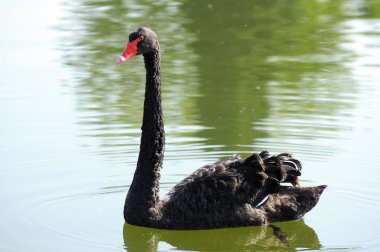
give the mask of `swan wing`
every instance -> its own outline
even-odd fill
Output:
[[[169,222],[176,222],[172,226],[187,228],[207,228],[229,226],[259,225],[266,224],[266,213],[262,210],[262,206],[266,204],[267,200],[271,194],[278,192],[279,188],[280,182],[285,182],[292,175],[296,175],[301,173],[294,171],[300,168],[299,160],[287,162],[286,161],[292,159],[291,155],[287,156],[283,154],[271,157],[266,151],[261,153],[253,155],[245,159],[238,156],[234,156],[222,161],[206,165],[200,168],[179,183],[171,190],[163,201],[163,216],[171,216],[171,218],[166,220],[168,222],[167,226],[171,226]]]

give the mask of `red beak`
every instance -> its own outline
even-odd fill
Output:
[[[128,42],[126,48],[122,54],[122,55],[117,58],[117,63],[119,63],[120,64],[125,62],[130,59],[138,53],[137,46],[138,43],[142,40],[143,40],[143,37],[140,37],[132,41]]]

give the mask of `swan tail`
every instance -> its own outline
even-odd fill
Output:
[[[273,194],[269,195],[265,203],[260,206],[260,207],[267,215],[269,222],[284,221],[294,220],[302,217],[315,206],[318,202],[322,193],[327,186],[322,184],[321,186],[311,187],[305,187],[301,188],[295,187],[289,187],[281,186],[278,192]]]

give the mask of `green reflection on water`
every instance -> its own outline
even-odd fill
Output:
[[[195,1],[186,1],[182,8],[193,21],[185,26],[199,38],[192,44],[199,56],[198,64],[200,83],[198,93],[203,95],[195,98],[201,123],[212,130],[199,132],[202,137],[207,138],[210,145],[221,146],[226,150],[251,150],[256,138],[281,137],[287,127],[282,125],[271,131],[263,127],[255,127],[257,123],[270,119],[269,123],[273,128],[285,118],[306,119],[311,121],[321,115],[335,115],[341,106],[350,107],[350,103],[345,104],[339,97],[342,93],[352,92],[351,83],[331,83],[332,72],[342,75],[347,73],[340,61],[347,59],[347,55],[338,47],[343,38],[339,33],[338,27],[341,3],[323,3],[319,1],[298,1],[290,3],[286,1],[223,1],[215,0],[200,5]],[[311,132],[320,131],[318,125],[313,126],[309,123],[308,128]],[[332,125],[328,130],[335,131],[340,130]],[[322,99],[333,101],[328,103],[322,101]],[[300,125],[294,125],[300,129]]]
[[[252,227],[210,230],[188,231],[180,231],[160,230],[134,226],[127,224],[124,225],[123,234],[125,246],[128,251],[157,251],[169,250],[167,244],[165,248],[160,247],[160,243],[164,242],[170,245],[170,250],[211,251],[258,251],[265,249],[271,251],[296,251],[297,248],[320,249],[321,247],[319,240],[315,231],[304,223],[302,219],[285,223],[280,223],[280,228],[287,233],[287,238],[290,244],[289,247],[283,244],[278,238],[274,236],[271,228],[267,227]]]
[[[164,109],[169,144],[179,138],[187,139],[180,144],[185,145],[194,141],[206,151],[220,151],[226,154],[234,152],[250,152],[254,149],[266,148],[283,151],[281,144],[292,147],[292,142],[309,141],[316,137],[334,138],[337,131],[348,130],[335,122],[348,118],[353,105],[351,100],[356,88],[355,83],[347,77],[348,71],[342,62],[348,62],[351,55],[339,46],[346,40],[342,31],[342,2],[298,1],[291,4],[285,1],[210,1],[206,3],[194,1],[160,1],[154,4],[149,1],[108,2],[96,1],[83,1],[80,8],[75,5],[68,8],[74,18],[66,20],[66,26],[75,21],[75,36],[63,41],[66,45],[66,64],[72,66],[76,74],[78,109],[83,112],[79,122],[88,127],[84,135],[99,138],[102,146],[115,149],[106,153],[123,152],[120,147],[138,143],[144,88],[144,71],[141,56],[120,67],[113,63],[115,56],[121,52],[129,32],[140,26],[151,26],[159,35],[162,52],[162,70]]]

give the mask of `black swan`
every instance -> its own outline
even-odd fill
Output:
[[[161,101],[160,61],[159,44],[157,36],[151,29],[142,27],[131,33],[126,48],[117,61],[122,63],[139,54],[143,54],[146,71],[146,81],[141,143],[137,166],[134,177],[125,201],[124,214],[125,221],[130,224],[141,226],[165,229],[204,229],[264,225],[271,225],[271,222],[293,220],[300,218],[317,204],[321,194],[326,186],[306,187],[300,188],[298,178],[301,174],[301,163],[291,155],[286,153],[271,156],[265,151],[258,154],[254,154],[245,159],[238,156],[233,156],[225,160],[203,166],[175,186],[164,198],[160,199],[159,192],[159,185],[160,173],[163,161],[165,138]],[[283,182],[290,182],[293,186],[279,185]]]

